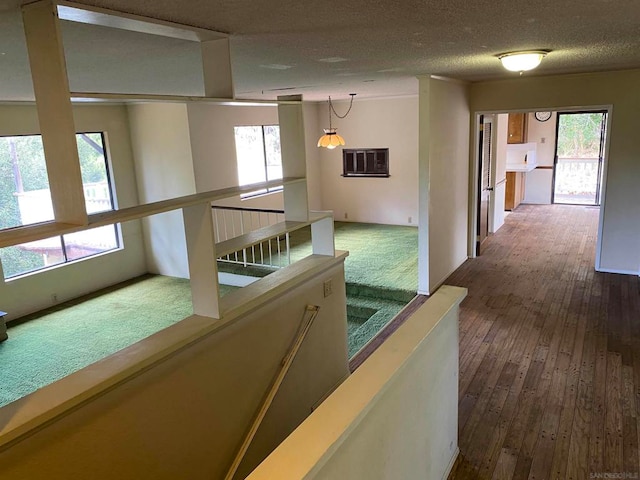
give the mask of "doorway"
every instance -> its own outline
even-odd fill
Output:
[[[599,206],[601,202],[601,191],[603,172],[603,164],[607,117],[607,111],[590,111],[586,112],[558,112],[556,135],[556,148],[553,172],[552,203],[578,205],[590,205]]]
[[[585,207],[595,206],[601,211],[596,242],[596,270],[600,270],[600,257],[603,223],[603,207],[606,201],[607,153],[611,118],[611,107],[597,106],[568,107],[553,110],[542,107],[525,111],[528,115],[525,142],[536,145],[536,160],[534,168],[528,164],[527,171],[525,204],[573,204]],[[509,166],[506,157],[510,148],[508,144],[508,114],[514,112],[495,110],[474,112],[474,130],[472,140],[473,157],[471,166],[469,206],[468,252],[470,259],[479,256],[486,245],[482,243],[485,219],[488,214],[488,229],[489,236],[499,230],[504,223],[505,193],[505,171]],[[592,148],[584,163],[595,164],[595,174],[590,177],[591,184],[597,187],[583,196],[563,197],[561,191],[563,154],[562,143],[557,141],[558,131],[564,127],[557,125],[560,120],[564,126],[566,118],[581,118],[569,116],[582,113],[590,114],[591,124],[601,127],[595,130],[596,148]],[[488,147],[490,164],[482,165],[482,158],[486,148],[485,141],[491,141]],[[551,111],[551,117],[541,119],[534,114],[539,111]],[[484,124],[492,121],[491,135],[487,138]],[[488,196],[488,213],[482,204]],[[591,138],[595,138],[592,130]]]

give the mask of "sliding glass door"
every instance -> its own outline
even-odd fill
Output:
[[[592,112],[558,113],[553,189],[553,203],[588,205],[599,205],[606,125],[606,112],[602,111]]]

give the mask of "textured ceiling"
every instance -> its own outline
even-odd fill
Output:
[[[279,94],[301,93],[309,100],[346,97],[352,91],[361,97],[415,94],[417,90],[416,74],[434,74],[472,81],[517,75],[503,70],[495,56],[503,52],[526,49],[547,49],[552,51],[538,69],[525,75],[535,75],[640,68],[640,0],[527,1],[511,0],[474,1],[462,0],[347,0],[331,3],[310,2],[305,0],[199,0],[187,1],[165,0],[82,0],[77,2],[227,33],[231,35],[233,71],[237,97],[272,98]],[[63,31],[72,90],[150,93],[202,94],[198,48],[190,42],[66,22]],[[4,99],[32,97],[17,0],[0,0],[0,96]]]

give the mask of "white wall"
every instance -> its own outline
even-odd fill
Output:
[[[457,454],[458,394],[458,305],[465,295],[465,289],[443,286],[412,316],[249,476],[246,480],[321,480],[442,480],[446,479]]]
[[[640,98],[637,87],[640,83],[640,69],[628,71],[536,77],[523,77],[506,80],[474,83],[471,87],[471,101],[472,111],[547,110],[555,111],[575,107],[613,106],[610,119],[609,148],[606,169],[604,205],[601,210],[602,234],[599,244],[600,264],[595,266],[603,271],[634,274],[640,273],[640,210],[635,206],[640,205],[640,189],[637,184],[640,177],[640,136],[637,132],[637,117],[640,110]]]
[[[128,106],[140,198],[143,203],[238,185],[234,126],[278,124],[278,109],[272,106],[246,107],[199,104],[168,104],[152,103]],[[189,278],[189,273],[182,215],[180,211],[173,211],[143,219],[148,264],[150,272],[185,278]],[[314,138],[307,137],[307,146],[310,204],[312,209],[321,209],[318,153]],[[280,191],[270,194],[244,199],[237,197],[218,202],[222,205],[250,208],[283,209],[283,196]],[[305,104],[305,122],[313,127],[317,122],[314,104]]]
[[[421,210],[419,232],[419,291],[425,293],[434,291],[447,277],[467,259],[468,231],[469,175],[469,154],[470,115],[468,104],[468,86],[459,82],[420,76],[420,168]],[[428,285],[425,285],[424,268],[428,258]],[[428,247],[428,253],[423,252],[425,243]],[[428,222],[427,234],[425,228],[424,221]]]
[[[128,109],[139,194],[141,203],[148,203],[195,193],[195,186],[188,127],[186,105],[174,103],[170,104],[150,103],[129,105]],[[184,278],[189,278],[185,236],[181,210],[176,210],[144,218],[143,225],[146,255],[149,271],[153,273]]]
[[[494,190],[491,196],[491,209],[494,215],[490,216],[489,231],[494,234],[504,223],[505,198],[506,194],[506,158],[508,131],[508,114],[494,114],[493,130],[495,135],[494,149],[495,157],[495,172],[493,176],[494,182]]]
[[[234,132],[234,126],[263,125],[271,125],[278,124],[277,108],[273,106],[228,106],[197,103],[187,105],[189,128],[196,188],[197,192],[204,192],[238,185],[238,179]],[[282,192],[277,192],[241,201],[239,197],[220,202],[220,204],[253,208],[283,209]]]
[[[418,99],[414,97],[360,100],[356,97],[352,110],[344,121],[333,116],[333,125],[346,140],[345,148],[389,148],[389,178],[343,178],[342,149],[321,149],[318,160],[321,174],[322,209],[334,211],[335,220],[400,225],[416,225],[418,212],[418,165],[417,161],[418,111]],[[307,138],[315,143],[322,134],[322,128],[328,128],[328,108],[326,102],[316,105],[318,122],[314,125],[311,121],[306,126]],[[347,111],[349,101],[334,102],[337,113],[343,114]]]
[[[329,260],[326,269],[225,327],[207,335],[183,340],[186,346],[98,395],[94,395],[72,410],[56,414],[53,419],[0,451],[0,468],[3,480],[41,478],[45,471],[47,479],[218,479],[223,478],[264,395],[299,327],[306,305],[318,305],[320,310],[249,452],[241,471],[248,473],[311,412],[312,407],[348,375],[346,335],[346,301],[342,260]],[[127,365],[127,358],[149,345],[161,345],[163,338],[176,336],[175,331],[192,332],[188,318],[103,361],[118,366]],[[2,409],[3,419],[1,430],[33,402],[27,397]],[[56,383],[81,384],[82,370]],[[323,282],[331,279],[334,293],[326,299],[323,294]],[[58,386],[54,384],[34,394],[41,397]],[[100,372],[100,364],[89,367]]]
[[[556,112],[553,112],[551,118],[545,122],[541,122],[535,119],[534,113],[528,113],[527,136],[528,142],[536,143],[536,155],[538,167],[553,167],[555,152],[555,141],[557,117]],[[536,204],[551,204],[551,197],[553,170],[550,168],[538,168],[526,174],[525,197],[523,203]]]
[[[194,169],[197,192],[206,191],[237,185],[238,181],[234,131],[235,126],[279,124],[277,106],[230,106],[195,104],[189,104],[188,111],[190,138],[194,161]],[[303,109],[306,137],[306,149],[309,205],[312,210],[322,210],[318,154],[316,145],[317,139],[311,132],[317,129],[316,109],[314,103],[304,103]],[[238,196],[218,203],[224,205],[252,208],[283,209],[283,197],[281,192],[270,194],[241,200]]]
[[[147,272],[140,221],[133,221],[122,224],[123,249],[72,263],[58,266],[8,281],[0,281],[0,304],[3,310],[8,312],[8,320],[52,306],[52,294],[56,294],[59,302],[71,299],[143,274]],[[112,166],[113,182],[119,209],[138,204],[135,176],[126,108],[122,106],[74,106],[74,120],[77,131],[102,131],[106,133],[108,155]],[[0,135],[23,135],[40,133],[35,106],[1,105],[0,110]]]

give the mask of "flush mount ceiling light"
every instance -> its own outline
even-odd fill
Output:
[[[513,52],[497,55],[504,67],[508,70],[521,73],[525,71],[531,70],[537,67],[548,52],[543,50],[535,50],[531,51]]]
[[[352,93],[349,107],[346,113],[341,116],[334,109],[330,95],[328,100],[329,112],[329,128],[323,130],[325,134],[319,138],[317,145],[319,147],[324,147],[330,149],[334,149],[339,146],[345,145],[345,139],[337,133],[337,129],[332,127],[331,117],[333,112],[338,118],[343,119],[348,115],[352,107],[353,101],[356,94]]]

